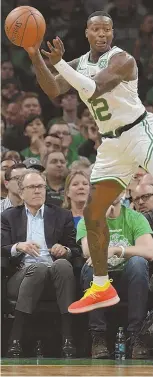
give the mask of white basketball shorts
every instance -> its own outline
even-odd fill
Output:
[[[122,133],[120,137],[111,139],[107,138],[102,140],[102,144],[98,147],[96,161],[93,167],[91,177],[91,183],[95,183],[104,180],[115,180],[119,182],[124,188],[128,185],[132,177],[137,171],[139,165],[153,175],[153,113],[148,113],[144,120],[129,130]]]

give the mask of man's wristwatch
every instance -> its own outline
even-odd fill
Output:
[[[20,242],[19,242],[17,243],[16,244],[16,249],[17,253],[21,253],[21,249],[20,251],[17,247]]]
[[[65,246],[63,247],[65,248],[67,252],[67,256],[70,257],[72,254],[70,248],[69,248]]]

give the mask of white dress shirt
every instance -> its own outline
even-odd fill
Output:
[[[29,266],[30,264],[37,263],[43,263],[49,266],[53,263],[53,261],[50,253],[47,247],[45,238],[44,229],[44,205],[42,205],[42,206],[37,212],[35,216],[34,217],[26,206],[25,207],[27,218],[27,234],[26,241],[29,241],[36,242],[40,247],[39,251],[41,256],[37,257],[27,254],[25,254],[23,259],[22,261],[24,265],[25,266]],[[16,243],[14,246],[13,244],[11,251],[11,255],[14,257],[20,254],[17,252],[16,247]]]

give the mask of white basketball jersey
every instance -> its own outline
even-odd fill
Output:
[[[101,134],[103,134],[114,130],[118,128],[134,122],[138,118],[142,115],[145,109],[141,101],[138,96],[137,85],[138,87],[138,77],[137,79],[129,82],[123,81],[118,85],[111,91],[106,93],[91,101],[86,99],[81,94],[80,97],[82,100],[88,107],[95,120]],[[108,66],[109,61],[112,56],[119,53],[123,52],[123,50],[115,46],[112,49],[102,55],[99,59],[97,63],[91,63],[89,60],[89,52],[82,56],[81,56],[78,64],[77,71],[86,76],[91,78],[99,72]]]

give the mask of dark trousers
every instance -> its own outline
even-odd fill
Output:
[[[121,300],[128,302],[128,331],[134,332],[139,330],[145,317],[147,313],[147,308],[149,285],[149,269],[148,262],[142,257],[136,256],[132,256],[128,261],[123,271],[119,272],[117,276],[116,272],[110,272],[109,276],[114,279],[113,284],[117,290],[118,293]],[[102,309],[94,310],[89,313],[89,328],[94,331],[106,331],[107,325],[106,316],[105,318],[106,309]],[[93,268],[85,264],[82,269],[81,274],[81,282],[84,290],[90,287],[90,283],[93,279]]]
[[[44,263],[32,264],[27,267],[23,268],[18,271],[9,279],[7,287],[7,293],[8,297],[13,299],[17,301],[16,306],[16,310],[20,311],[25,313],[32,314],[37,304],[40,299],[45,300],[50,300],[52,301],[57,299],[57,303],[59,307],[61,314],[68,313],[68,307],[75,299],[75,280],[72,266],[66,259],[60,259],[52,263],[51,267],[47,267]]]

